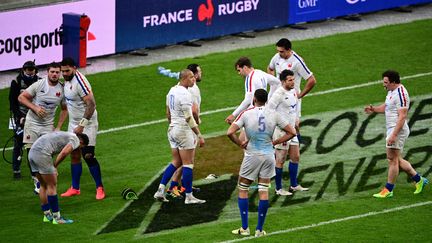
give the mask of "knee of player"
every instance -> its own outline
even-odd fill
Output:
[[[92,153],[87,153],[83,154],[83,156],[85,160],[89,160],[94,158],[94,154]]]

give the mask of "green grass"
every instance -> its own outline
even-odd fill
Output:
[[[97,155],[102,167],[103,177],[108,197],[102,202],[94,200],[94,184],[84,164],[80,197],[59,200],[63,214],[75,220],[74,225],[60,226],[43,224],[37,197],[31,193],[32,182],[26,177],[21,181],[13,181],[10,165],[0,162],[0,200],[1,210],[0,237],[6,242],[44,242],[48,237],[64,242],[72,241],[127,242],[136,240],[155,242],[210,242],[237,239],[229,232],[240,224],[234,191],[218,222],[209,223],[143,236],[137,228],[100,235],[93,234],[118,213],[126,205],[120,194],[123,188],[130,187],[139,192],[171,160],[170,151],[166,138],[166,122],[98,135]],[[377,201],[370,196],[380,188],[356,190],[373,156],[384,153],[382,141],[363,148],[355,145],[355,138],[363,121],[367,118],[360,110],[363,105],[383,102],[386,94],[380,84],[329,94],[306,97],[302,102],[304,119],[321,119],[319,126],[303,128],[302,135],[312,137],[312,145],[302,156],[302,169],[329,165],[321,171],[304,175],[303,182],[313,182],[311,192],[295,196],[293,200],[307,196],[312,198],[304,203],[283,205],[283,200],[279,199],[269,210],[265,228],[269,232],[273,232],[320,222],[432,200],[432,194],[429,186],[424,194],[414,197],[412,185],[406,182],[406,175],[399,176],[394,199]],[[176,81],[156,73],[158,65],[178,71],[193,61],[201,64],[204,74],[201,90],[203,112],[238,105],[243,97],[243,79],[235,73],[233,66],[238,57],[245,55],[251,58],[256,68],[264,70],[275,51],[274,44],[258,48],[243,49],[226,53],[217,53],[193,59],[185,59],[112,72],[88,75],[95,94],[99,116],[100,130],[135,124],[164,118],[165,106],[165,95]],[[390,68],[398,70],[404,76],[432,72],[432,49],[430,45],[432,37],[432,19],[405,24],[383,27],[365,31],[294,42],[293,47],[304,59],[319,81],[312,92],[321,91],[379,80],[383,71]],[[353,241],[360,242],[398,242],[430,240],[431,205],[420,207],[271,236],[259,241],[280,242],[292,241],[333,242]],[[357,113],[358,120],[352,136],[341,146],[328,154],[316,154],[317,139],[331,119],[346,111]],[[367,158],[344,195],[339,194],[337,180],[333,177],[319,200],[315,199],[329,174],[338,162],[343,162],[345,183],[363,156]],[[432,97],[431,75],[403,81],[414,101],[413,109],[422,100]],[[223,121],[230,111],[203,116],[201,129],[204,134],[223,133],[228,127]],[[0,141],[3,145],[10,133],[6,128],[8,114],[7,97],[9,90],[0,90],[0,99],[6,102],[0,108]],[[431,144],[431,130],[425,134],[409,138],[406,151]],[[59,193],[63,192],[70,184],[69,160],[65,160],[59,170]],[[384,184],[386,162],[381,158],[374,169],[385,169],[369,179],[368,184]],[[374,131],[383,132],[383,119],[376,117],[365,134],[366,139],[374,136]],[[324,142],[327,146],[344,135],[335,130],[330,131]],[[430,117],[415,125],[413,129],[428,128],[432,122]],[[230,160],[223,151],[206,148],[197,152],[217,151],[222,159]],[[431,168],[430,158],[419,169],[423,174]],[[253,229],[256,222],[256,212],[250,212],[250,225]],[[423,160],[424,152],[412,156],[412,162]],[[339,127],[340,131],[346,131],[349,123],[341,122]],[[206,166],[202,161],[197,161],[197,171]],[[432,113],[432,108],[428,104],[423,113]],[[22,165],[23,175],[27,177],[28,167]],[[214,172],[201,170],[200,176]],[[219,146],[208,139],[209,145]],[[156,203],[151,210],[158,210]]]

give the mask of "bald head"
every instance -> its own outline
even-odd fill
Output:
[[[185,87],[192,87],[195,83],[195,79],[194,75],[192,71],[188,69],[184,69],[180,72],[179,79],[180,85],[184,86]]]

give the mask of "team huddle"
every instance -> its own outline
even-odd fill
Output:
[[[266,71],[255,69],[249,57],[241,57],[234,63],[234,68],[244,79],[245,96],[242,102],[225,120],[229,127],[226,133],[230,140],[245,152],[239,173],[238,186],[238,203],[242,226],[232,231],[233,234],[245,236],[251,235],[248,222],[248,193],[252,183],[257,181],[259,198],[258,211],[258,221],[255,230],[255,238],[266,234],[263,228],[269,205],[269,190],[272,178],[275,184],[275,196],[290,196],[294,193],[302,193],[310,189],[301,185],[297,179],[299,169],[301,136],[300,131],[302,100],[313,88],[317,82],[313,73],[299,55],[293,51],[291,42],[283,37],[276,44],[277,53],[271,58]],[[32,175],[35,181],[35,191],[39,194],[44,222],[51,222],[55,224],[65,224],[74,222],[60,215],[57,194],[57,166],[70,154],[72,180],[71,187],[60,196],[65,197],[80,195],[80,178],[82,170],[81,157],[86,161],[96,186],[96,200],[104,199],[105,195],[99,163],[95,156],[96,135],[98,128],[96,105],[90,84],[82,73],[78,71],[72,59],[66,58],[61,62],[48,65],[48,78],[37,79],[35,64],[26,63],[17,79],[22,81],[19,85],[12,83],[10,99],[16,127],[22,127],[24,132],[16,135],[13,157],[14,178],[21,177],[19,168],[21,161],[20,148],[24,143],[28,151],[28,157]],[[201,96],[197,82],[201,82],[202,70],[198,64],[191,64],[180,72],[178,83],[171,88],[166,96],[166,116],[168,123],[167,138],[171,148],[172,160],[165,169],[154,198],[165,203],[173,199],[184,199],[184,204],[203,204],[207,201],[193,196],[200,189],[193,187],[193,175],[195,151],[196,147],[205,145],[205,140],[200,130],[200,114]],[[408,93],[400,81],[399,72],[388,70],[382,74],[384,88],[388,91],[385,103],[378,106],[367,105],[364,110],[367,114],[378,113],[385,113],[387,130],[386,149],[389,168],[387,182],[384,188],[372,196],[376,198],[388,198],[393,196],[393,190],[400,168],[408,174],[416,184],[415,194],[421,193],[428,180],[417,173],[408,161],[402,158],[403,145],[410,134],[406,119],[410,101]],[[284,164],[288,160],[290,186],[283,187],[282,179]],[[68,132],[60,131],[61,127],[69,115]],[[62,108],[57,123],[54,128],[54,120],[57,107]],[[59,83],[60,73],[65,81],[64,85]],[[21,88],[22,92],[16,92],[16,88]],[[301,80],[305,80],[305,84],[301,86]]]

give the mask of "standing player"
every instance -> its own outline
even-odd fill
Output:
[[[13,120],[14,140],[14,144],[12,158],[13,179],[21,179],[21,170],[20,170],[22,158],[23,140],[23,132],[25,117],[28,111],[27,107],[19,103],[18,98],[21,93],[33,83],[41,78],[37,75],[37,68],[33,60],[25,62],[16,79],[12,80],[9,93],[10,110],[12,115]],[[33,179],[35,184],[35,193],[39,190],[37,178],[32,174]]]
[[[23,142],[28,150],[29,150],[37,138],[54,130],[54,122],[56,110],[58,106],[61,106],[61,110],[60,115],[56,129],[59,131],[67,116],[67,110],[64,102],[64,92],[62,84],[59,83],[60,73],[60,63],[50,63],[47,68],[47,77],[34,83],[18,96],[20,103],[29,108],[29,110],[26,116],[26,121],[24,127],[24,131]]]
[[[192,193],[193,167],[194,155],[197,140],[198,138],[200,146],[204,146],[205,141],[192,114],[192,97],[187,88],[194,86],[195,80],[192,71],[185,69],[180,72],[180,83],[172,87],[167,95],[166,104],[166,113],[169,124],[168,133],[168,139],[170,144],[173,159],[166,169],[164,173],[158,189],[153,197],[164,202],[169,202],[165,197],[165,189],[166,185],[178,168],[183,165],[183,170],[182,177],[186,195],[185,204],[198,204],[205,203],[205,200],[201,200],[194,197]]]
[[[65,193],[61,194],[62,197],[68,197],[78,195],[80,194],[80,179],[82,172],[81,154],[82,154],[96,185],[96,199],[101,200],[105,198],[105,194],[102,182],[101,172],[99,163],[95,156],[96,135],[98,128],[96,105],[93,93],[90,84],[84,75],[77,70],[74,60],[71,58],[64,58],[61,63],[61,71],[65,81],[65,95],[69,117],[69,122],[68,131],[78,133],[76,134],[86,133],[89,138],[89,142],[88,146],[83,147],[81,153],[78,151],[71,152],[71,163],[72,185]]]
[[[202,124],[199,116],[200,112],[201,96],[200,90],[196,82],[201,82],[202,75],[202,71],[201,67],[197,64],[190,64],[186,67],[194,74],[195,81],[193,86],[188,88],[188,90],[192,96],[192,113],[195,120],[198,125]],[[179,189],[179,182],[181,178],[182,170],[182,166],[176,170],[173,176],[168,193],[170,196],[181,198],[181,194],[186,189],[181,185]]]
[[[80,152],[77,149],[88,144],[88,137],[84,134],[77,134],[60,131],[50,133],[46,134],[37,139],[33,145],[29,153],[29,160],[32,172],[34,172],[39,179],[41,186],[39,195],[42,209],[44,215],[43,222],[51,222],[54,224],[69,224],[74,222],[70,219],[66,219],[60,215],[60,211],[58,203],[57,188],[57,168],[67,155],[74,151]],[[53,162],[53,157],[56,153],[58,155]]]
[[[225,120],[230,125],[238,115],[243,111],[252,105],[253,97],[255,90],[260,89],[267,90],[267,86],[269,83],[270,87],[269,98],[276,88],[280,86],[280,82],[277,78],[253,67],[250,59],[246,57],[242,57],[234,64],[235,68],[239,75],[245,77],[245,95],[244,99],[241,104],[237,107],[233,113],[228,116]]]
[[[374,106],[370,105],[365,107],[365,111],[367,114],[378,113],[385,113],[387,133],[386,142],[386,151],[389,169],[388,170],[388,176],[386,186],[378,193],[373,195],[373,197],[380,198],[388,198],[393,196],[393,190],[400,168],[408,174],[415,182],[416,189],[413,194],[417,194],[421,193],[424,187],[429,181],[425,178],[420,176],[411,165],[409,161],[403,159],[402,154],[404,144],[409,135],[409,128],[406,120],[410,102],[409,96],[407,90],[400,82],[400,77],[398,72],[391,70],[387,70],[382,75],[383,81],[383,85],[388,92],[386,98],[385,103],[378,106]]]
[[[255,107],[250,108],[240,114],[228,129],[227,134],[231,141],[244,149],[244,158],[240,169],[238,186],[239,190],[239,195],[238,202],[242,223],[242,227],[231,232],[234,234],[245,235],[249,235],[250,231],[248,225],[248,191],[251,184],[254,180],[258,178],[258,188],[260,201],[258,207],[258,222],[255,233],[255,237],[263,236],[267,233],[263,230],[263,226],[269,205],[268,196],[268,189],[270,184],[270,180],[275,174],[275,162],[273,146],[287,141],[296,135],[295,129],[275,111],[263,106],[267,100],[267,92],[263,89],[257,89],[254,94],[254,100]],[[277,139],[272,141],[272,136],[277,126],[286,132],[284,135]],[[237,137],[236,132],[244,127],[246,134],[246,140],[241,140]]]
[[[298,166],[300,155],[299,142],[297,136],[289,141],[275,146],[276,170],[275,182],[276,186],[276,194],[283,196],[292,195],[289,191],[282,189],[282,183],[283,165],[289,153],[290,160],[289,164],[290,182],[290,191],[305,191],[309,189],[303,187],[298,184],[297,179]],[[268,102],[268,108],[274,110],[282,116],[283,118],[288,119],[290,125],[294,127],[298,118],[298,101],[297,94],[294,89],[294,73],[290,70],[283,70],[280,75],[282,86],[278,88]],[[286,133],[277,127],[273,136],[275,140]]]

